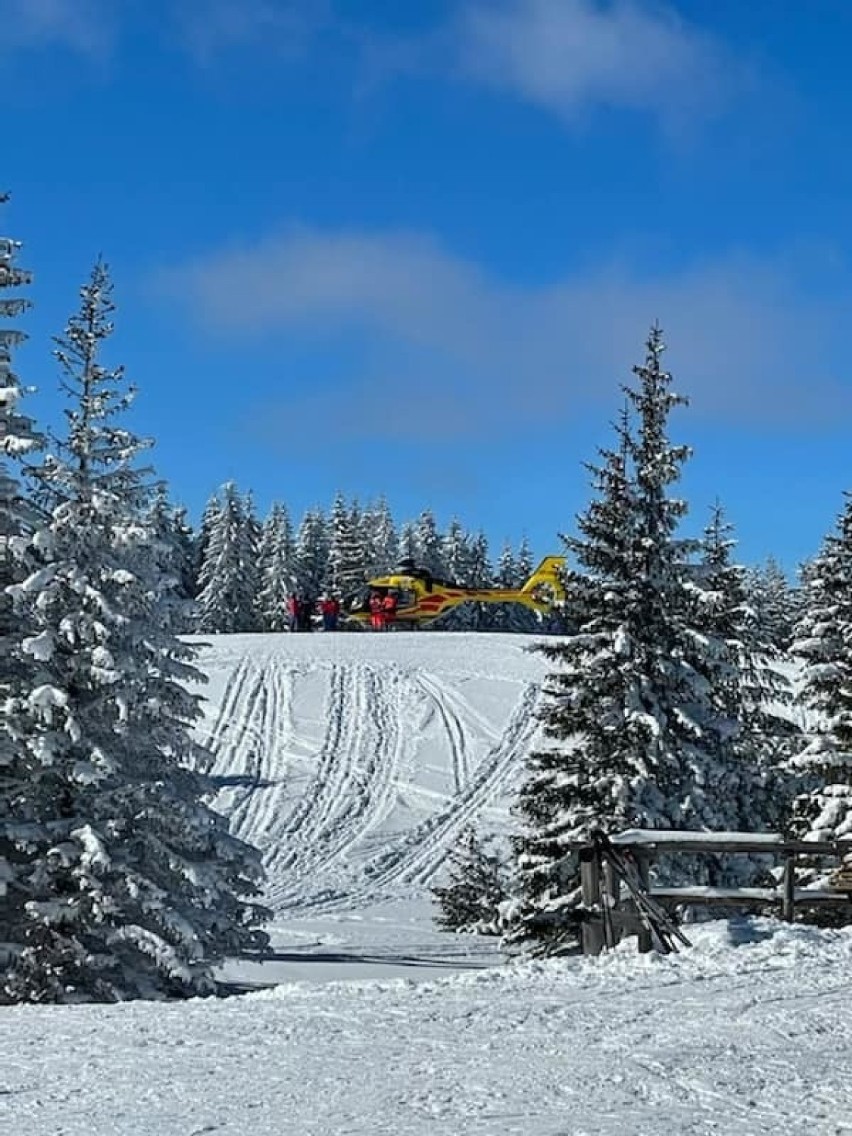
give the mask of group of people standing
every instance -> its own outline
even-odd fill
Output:
[[[316,613],[321,617],[322,629],[329,632],[338,631],[340,622],[341,603],[337,596],[330,594],[322,596],[317,602],[293,592],[289,596],[287,602],[288,629],[292,632],[308,632],[313,630],[313,618]],[[399,599],[397,594],[393,589],[385,592],[375,590],[370,593],[367,603],[370,615],[370,624],[373,630],[388,630],[396,621]],[[365,607],[358,609],[363,612]]]
[[[384,595],[374,590],[369,597],[370,621],[373,630],[388,630],[393,624],[396,618],[398,603],[397,596],[393,591],[389,591]]]
[[[312,617],[316,611],[321,616],[323,631],[336,631],[338,627],[341,608],[340,602],[336,596],[330,595],[323,596],[316,602],[292,592],[287,601],[288,624],[290,632],[303,631],[309,631],[313,630]]]

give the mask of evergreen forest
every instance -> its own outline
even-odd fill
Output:
[[[79,290],[77,306],[52,345],[66,412],[62,436],[49,436],[27,413],[27,387],[14,368],[32,281],[15,240],[0,239],[0,971],[0,1002],[111,1000],[215,993],[215,966],[230,955],[267,949],[260,853],[235,839],[210,804],[209,756],[193,731],[201,710],[189,687],[201,681],[192,634],[287,633],[287,596],[349,595],[408,556],[433,575],[477,587],[521,585],[536,564],[527,542],[492,554],[485,536],[454,521],[442,532],[428,506],[413,520],[398,521],[385,500],[361,503],[343,495],[295,520],[283,500],[259,519],[251,493],[228,482],[214,493],[196,526],[149,463],[151,444],[128,428],[128,412],[136,393],[123,368],[108,360],[115,306],[109,268],[99,259]],[[568,560],[559,633],[539,636],[534,646],[550,663],[540,707],[541,739],[527,759],[515,811],[516,833],[505,857],[470,830],[451,859],[452,879],[438,894],[447,928],[470,926],[505,935],[506,949],[547,954],[572,948],[578,917],[576,873],[565,846],[601,827],[610,832],[630,827],[780,831],[826,840],[852,837],[852,497],[844,498],[835,528],[792,582],[776,563],[743,567],[722,503],[714,504],[695,538],[683,532],[689,504],[677,492],[690,447],[674,439],[687,403],[664,366],[663,330],[654,325],[624,395],[611,440],[588,465],[592,499],[558,541]],[[434,631],[547,632],[528,611],[471,605],[434,624]],[[767,867],[755,861],[739,871],[738,881],[758,879]]]

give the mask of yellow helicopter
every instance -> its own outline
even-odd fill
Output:
[[[369,580],[363,590],[343,600],[343,615],[346,622],[377,626],[391,623],[397,626],[412,627],[422,626],[436,619],[455,607],[468,602],[489,603],[516,603],[541,614],[547,614],[564,599],[563,571],[565,556],[546,556],[520,588],[473,588],[436,577],[406,557],[391,574]],[[395,600],[392,617],[374,615],[370,599],[384,601],[389,595]]]

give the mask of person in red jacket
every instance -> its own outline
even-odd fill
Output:
[[[396,593],[390,590],[384,598],[382,602],[382,612],[384,629],[387,630],[393,625],[396,617],[398,603]]]
[[[290,632],[294,632],[300,629],[301,609],[301,603],[296,593],[291,593],[287,601],[288,624]]]
[[[340,604],[338,600],[335,596],[324,596],[320,602],[320,610],[322,617],[324,631],[336,631],[337,629],[340,610]]]
[[[382,630],[384,625],[384,620],[381,595],[377,592],[373,592],[370,597],[369,602],[369,607],[371,614],[371,626],[373,630]]]

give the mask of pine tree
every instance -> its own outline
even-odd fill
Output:
[[[37,514],[22,485],[21,466],[26,457],[41,446],[42,440],[31,419],[19,407],[24,391],[13,369],[13,350],[27,339],[20,330],[0,326],[0,653],[4,659],[11,657],[13,646],[17,639],[17,618],[13,615],[11,598],[6,591],[7,587],[18,582],[24,567],[24,538],[37,521]],[[0,238],[0,289],[14,289],[31,283],[31,273],[15,266],[20,243],[9,238]],[[30,305],[29,299],[16,295],[5,297],[0,290],[0,319],[8,319],[23,314]],[[0,193],[0,204],[7,202],[8,195]]]
[[[200,579],[201,571],[206,559],[211,534],[217,522],[221,508],[221,504],[218,494],[214,494],[208,500],[203,511],[197,537],[194,546],[193,568],[194,584],[193,597],[197,597],[201,589]]]
[[[469,540],[458,519],[453,518],[442,541],[441,559],[445,566],[447,578],[452,581],[460,583],[467,583],[469,578],[472,554]]]
[[[304,516],[297,532],[295,554],[297,582],[297,591],[308,601],[314,600],[325,590],[329,550],[329,535],[327,522],[321,510],[309,510]]]
[[[713,795],[724,792],[733,809],[731,825],[747,831],[778,830],[788,805],[789,779],[780,772],[796,727],[780,712],[792,699],[788,682],[773,664],[781,655],[768,626],[759,619],[750,602],[747,569],[732,562],[733,531],[719,502],[715,504],[702,542],[701,561],[689,576],[698,586],[691,592],[696,605],[695,624],[705,632],[710,660],[714,699],[721,715],[729,721],[727,740],[735,755],[727,785],[712,785]]]
[[[472,550],[469,538],[457,518],[453,518],[441,542],[441,552],[440,559],[443,565],[443,578],[464,585],[469,584],[471,573]],[[473,623],[473,610],[471,604],[463,604],[448,610],[430,629],[448,631],[471,630]]]
[[[17,713],[27,716],[26,745],[32,772],[26,830],[17,847],[26,917],[2,976],[4,1001],[70,1001],[189,995],[214,991],[213,967],[230,953],[264,946],[267,937],[257,928],[265,914],[255,901],[261,878],[260,856],[229,835],[225,821],[203,802],[210,785],[197,770],[211,757],[193,740],[192,727],[201,711],[183,684],[200,681],[192,648],[176,638],[160,615],[172,591],[172,579],[161,571],[168,553],[144,525],[152,497],[148,471],[136,464],[145,444],[119,424],[132,399],[120,369],[106,369],[99,355],[112,330],[111,285],[106,267],[98,262],[81,294],[81,305],[56,347],[69,402],[67,437],[58,455],[47,455],[35,470],[48,519],[30,543],[38,567],[12,593],[37,628],[23,645],[39,670],[27,694],[18,698]]]
[[[538,648],[559,667],[548,675],[543,720],[546,745],[531,753],[517,808],[526,828],[515,840],[521,898],[508,943],[547,954],[574,942],[574,866],[566,855],[566,844],[588,837],[594,827],[613,832],[629,827],[730,827],[731,803],[711,790],[728,782],[735,756],[728,742],[731,726],[712,694],[716,648],[693,622],[695,585],[684,568],[696,545],[676,536],[687,503],[671,494],[690,449],[668,441],[668,415],[686,400],[671,390],[671,375],[662,369],[663,333],[655,326],[649,337],[645,365],[634,367],[637,385],[624,388],[628,402],[617,429],[618,447],[601,450],[601,464],[590,467],[597,496],[577,522],[580,536],[563,540],[580,569],[567,575],[567,605],[579,624],[577,633]]]
[[[845,508],[839,517],[835,531],[827,536],[809,574],[805,590],[806,612],[796,627],[792,651],[803,659],[805,666],[800,698],[815,718],[812,738],[791,763],[804,779],[806,789],[796,801],[791,826],[794,835],[804,839],[828,840],[852,838],[852,493],[845,493]]]
[[[203,633],[235,633],[255,630],[255,605],[256,589],[255,568],[257,557],[252,527],[247,518],[244,504],[235,485],[229,482],[223,487],[220,507],[211,524],[199,577],[197,630]]]
[[[395,564],[404,560],[417,560],[417,543],[414,524],[411,522],[406,522],[401,529],[399,536],[397,555],[395,560]]]
[[[377,503],[366,510],[364,514],[362,535],[367,545],[367,577],[383,575],[391,571],[398,561],[398,537],[391,512],[386,500],[382,496]]]
[[[539,629],[539,621],[536,613],[518,604],[508,603],[499,605],[490,605],[488,609],[488,626],[493,630],[504,632],[523,632],[528,633]],[[527,578],[519,572],[515,553],[508,540],[505,541],[495,568],[494,582],[499,588],[519,589]]]
[[[258,556],[259,588],[257,602],[257,625],[262,631],[275,632],[284,631],[288,625],[287,599],[295,587],[294,554],[292,531],[289,515],[284,505],[275,502],[263,526]]]
[[[437,886],[432,889],[432,894],[440,909],[435,922],[444,929],[460,932],[474,932],[482,934],[501,934],[502,928],[501,905],[507,900],[509,892],[508,868],[493,846],[493,841],[481,840],[473,826],[469,826],[461,834],[458,841],[448,854],[448,883],[444,886]]]
[[[523,537],[519,545],[515,558],[518,584],[522,584],[529,578],[533,571],[534,566],[531,551],[526,537]]]
[[[367,573],[369,552],[363,539],[360,513],[356,505],[348,509],[342,494],[338,493],[333,503],[329,524],[329,544],[327,570],[325,581],[326,589],[339,597],[351,595],[363,586]]]
[[[171,526],[179,583],[178,589],[180,597],[187,601],[192,601],[196,594],[197,587],[196,564],[196,539],[185,507],[180,506],[173,509],[171,520]]]
[[[194,551],[190,532],[186,526],[182,513],[171,506],[165,484],[161,482],[155,488],[153,500],[143,523],[153,539],[153,546],[161,550],[161,557],[158,567],[162,575],[169,583],[160,615],[175,633],[187,633],[194,630],[197,616],[194,603],[191,598],[194,592],[193,573],[193,559]]]
[[[27,542],[40,518],[24,489],[21,466],[25,460],[32,460],[44,441],[20,406],[24,391],[13,369],[13,349],[25,339],[23,332],[0,326],[0,660],[0,877],[0,977],[11,966],[13,945],[22,943],[27,918],[26,909],[26,828],[32,814],[35,763],[24,741],[29,727],[23,702],[32,686],[35,667],[33,659],[22,650],[23,641],[37,632],[34,620],[13,603],[12,590],[27,577],[35,564]],[[30,284],[30,273],[15,266],[20,242],[0,237],[0,319],[6,320],[25,313],[30,301],[16,294],[5,297],[3,292]],[[8,198],[0,193],[0,204]]]
[[[246,630],[259,630],[256,620],[257,599],[260,587],[259,569],[259,554],[262,535],[262,525],[258,518],[253,494],[250,489],[243,499],[244,530],[243,541],[246,552],[246,562],[244,566],[244,588],[250,596],[250,613],[247,618]]]
[[[494,576],[489,554],[488,542],[484,532],[479,532],[471,543],[469,583],[473,588],[484,589],[494,586]],[[499,607],[485,603],[475,603],[470,605],[469,617],[471,629],[483,631],[499,628]]]
[[[519,586],[515,556],[510,543],[505,541],[497,561],[496,572],[496,584],[502,588],[514,588]]]
[[[789,651],[799,610],[799,601],[795,591],[790,585],[782,568],[773,557],[769,557],[764,565],[747,573],[746,582],[749,603],[753,610],[763,639],[770,643],[780,652]]]
[[[414,543],[414,557],[418,565],[435,577],[441,578],[446,575],[442,552],[442,542],[432,510],[426,509],[420,515],[414,527],[413,535]]]

